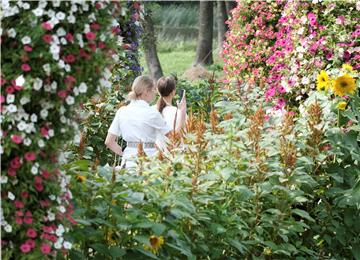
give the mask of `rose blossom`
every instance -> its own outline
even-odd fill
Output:
[[[31,68],[29,64],[26,63],[21,65],[21,69],[26,72],[31,71]]]
[[[27,244],[32,248],[36,247],[35,246],[35,241],[31,239],[28,239],[28,241],[27,239],[25,243]]]
[[[96,38],[96,34],[92,32],[89,32],[85,34],[85,37],[89,40],[94,40]]]
[[[50,44],[52,40],[52,35],[46,34],[44,35],[43,35],[42,39],[44,39],[42,40],[48,44]]]
[[[28,237],[33,238],[35,238],[37,235],[37,233],[34,229],[30,228],[26,231],[28,232],[26,233]]]
[[[25,217],[23,220],[25,224],[31,225],[33,221],[34,220],[30,217]]]
[[[27,252],[31,251],[31,249],[30,245],[29,245],[26,243],[25,243],[21,245],[20,248],[23,253],[29,253]]]
[[[26,154],[25,152],[24,158],[25,160],[30,161],[34,161],[36,158],[36,156],[34,152],[27,152]]]
[[[23,138],[20,136],[17,135],[13,135],[12,134],[11,139],[14,143],[19,144],[23,141]]]
[[[40,183],[35,183],[35,185],[34,185],[36,190],[39,192],[41,192],[44,188],[42,184]]]

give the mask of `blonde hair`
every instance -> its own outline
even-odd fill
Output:
[[[128,100],[134,100],[141,96],[144,92],[153,88],[155,84],[153,79],[148,76],[144,75],[142,76],[138,76],[134,81],[132,85],[132,91],[130,92],[129,93],[127,97]]]

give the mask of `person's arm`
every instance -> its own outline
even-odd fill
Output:
[[[120,156],[122,156],[122,148],[116,141],[117,136],[113,134],[108,132],[107,136],[105,140],[105,145],[111,150],[115,153]]]
[[[177,125],[176,129],[175,129],[178,133],[182,131],[182,130],[185,126],[186,122],[186,110],[187,106],[186,101],[185,90],[183,96],[178,106],[179,119],[179,123]],[[177,118],[177,115],[176,116]]]

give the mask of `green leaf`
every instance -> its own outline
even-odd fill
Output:
[[[140,235],[136,235],[134,238],[135,240],[145,245],[150,246],[151,246],[150,242],[148,237]]]
[[[162,234],[164,234],[162,233],[166,230],[166,226],[160,223],[157,223],[152,225],[152,229],[156,236],[158,236]]]
[[[241,254],[246,254],[244,253],[248,250],[247,249],[243,244],[238,241],[234,239],[229,239],[228,242],[229,242],[231,246],[235,247]]]
[[[98,243],[96,243],[89,246],[98,252],[102,254],[103,254],[107,255],[109,252],[109,251],[106,245]]]
[[[356,260],[360,260],[360,243],[359,243],[352,245],[352,247],[351,251],[353,256]]]
[[[308,220],[312,222],[316,222],[315,221],[306,211],[299,209],[294,209],[293,208],[292,213],[297,215]]]
[[[125,255],[126,253],[127,252],[123,249],[118,247],[112,247],[109,249],[109,253],[114,259],[118,259],[120,257]]]

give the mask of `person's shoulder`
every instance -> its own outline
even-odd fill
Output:
[[[167,114],[169,113],[173,114],[176,113],[177,109],[177,107],[173,106],[166,106],[163,111],[163,114]]]

